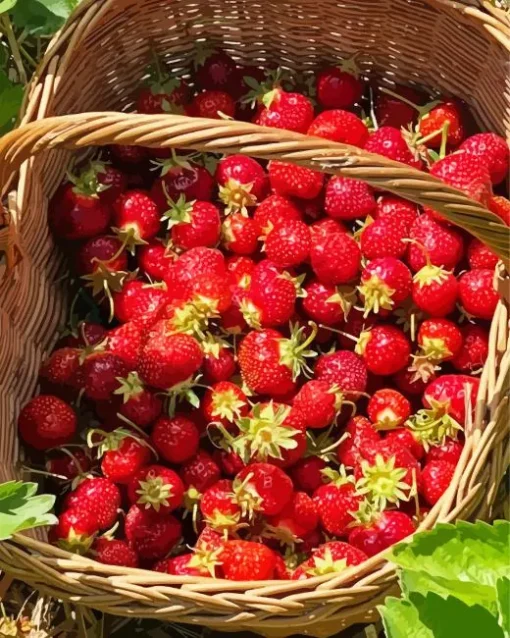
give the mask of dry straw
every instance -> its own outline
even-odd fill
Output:
[[[510,127],[508,89],[505,85],[510,47],[510,21],[505,13],[488,2],[437,0],[355,0],[338,3],[331,0],[206,0],[84,0],[50,47],[26,96],[22,128],[0,140],[0,183],[8,210],[0,241],[9,258],[0,273],[0,363],[1,481],[16,477],[20,453],[16,436],[16,415],[35,390],[40,362],[54,343],[66,314],[67,298],[61,280],[66,267],[45,226],[48,199],[61,180],[73,150],[111,143],[173,146],[282,159],[357,178],[443,212],[448,219],[482,239],[509,263],[508,229],[483,207],[425,174],[347,146],[230,121],[191,120],[184,117],[131,115],[133,97],[154,47],[176,73],[186,72],[197,40],[206,40],[228,51],[242,64],[278,63],[301,72],[361,51],[364,70],[390,87],[394,81],[424,85],[467,100],[482,128],[504,134]],[[374,620],[375,606],[396,589],[395,569],[380,556],[340,574],[306,580],[233,583],[200,578],[179,577],[102,565],[86,558],[73,556],[32,537],[18,536],[0,545],[0,566],[14,576],[63,599],[118,615],[156,618],[212,627],[223,631],[252,630],[272,637],[301,633],[327,637],[354,623]],[[508,463],[508,390],[509,386],[508,307],[502,300],[491,325],[489,356],[481,376],[475,421],[467,427],[465,449],[448,491],[422,522],[421,529],[460,517],[490,518],[499,483]],[[501,265],[494,279],[504,299],[509,299],[505,268]]]

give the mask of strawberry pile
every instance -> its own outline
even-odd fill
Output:
[[[464,446],[464,429],[471,424],[481,369],[488,355],[488,328],[499,299],[492,285],[497,256],[440,215],[358,181],[276,161],[265,163],[240,155],[224,157],[113,145],[99,158],[77,167],[51,200],[48,220],[55,238],[69,259],[74,297],[68,329],[40,370],[40,392],[19,414],[19,434],[31,452],[33,466],[48,473],[59,495],[59,522],[51,531],[51,542],[111,565],[148,568],[165,573],[239,580],[304,579],[355,566],[412,533],[449,486]],[[508,224],[510,202],[497,193],[508,172],[508,146],[494,133],[472,133],[464,105],[443,97],[425,105],[425,95],[404,86],[389,91],[359,76],[353,66],[326,68],[311,78],[290,78],[283,72],[239,67],[226,53],[202,55],[188,80],[172,80],[156,65],[135,106],[142,113],[175,112],[210,118],[233,117],[347,143],[430,172],[490,208]]]

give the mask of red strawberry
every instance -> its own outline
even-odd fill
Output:
[[[352,513],[356,511],[361,501],[361,496],[358,495],[352,477],[348,477],[343,474],[330,470],[325,470],[330,473],[326,474],[332,481],[319,487],[318,487],[313,496],[313,500],[316,506],[320,519],[320,523],[325,532],[337,536],[343,536],[347,535],[349,526],[353,523],[354,518]]]
[[[116,237],[105,235],[100,235],[86,241],[78,250],[76,257],[76,271],[80,276],[89,275],[97,271],[101,266],[113,272],[128,270],[128,264],[126,252],[122,250],[122,243]]]
[[[148,465],[140,469],[134,474],[129,482],[128,489],[128,496],[131,504],[137,504],[142,508],[155,510],[156,512],[167,513],[172,511],[181,506],[184,496],[184,486],[179,476],[172,470],[160,465]]]
[[[257,225],[259,235],[265,238],[271,230],[282,222],[289,221],[298,221],[302,219],[302,215],[299,209],[288,199],[280,195],[272,194],[261,202],[256,208],[253,219]],[[273,164],[269,164],[270,172],[277,175],[278,171]],[[280,185],[285,189],[284,180],[282,180]],[[278,186],[278,181],[276,177],[275,182]],[[323,178],[321,176],[321,188]]]
[[[115,203],[114,208],[113,222],[116,231],[120,239],[125,242],[127,247],[133,252],[135,245],[143,243],[147,240],[156,236],[160,228],[160,215],[156,204],[149,194],[140,190],[134,190],[123,193]]]
[[[490,320],[494,315],[499,300],[499,296],[495,289],[493,284],[494,274],[492,270],[484,269],[482,270],[474,270],[464,273],[459,279],[459,296],[460,302],[463,308],[467,313],[476,318]]]
[[[95,477],[86,479],[80,483],[76,489],[68,494],[64,502],[64,508],[82,511],[87,511],[93,516],[98,528],[104,530],[111,528],[116,521],[121,502],[121,496],[118,487],[112,482],[106,478],[100,477]]]
[[[250,157],[238,154],[223,158],[217,165],[215,179],[219,186],[219,195],[221,200],[226,206],[227,212],[240,211],[244,213],[247,207],[263,200],[268,191],[268,177],[261,165],[255,160]]]
[[[247,397],[240,387],[233,383],[226,381],[215,384],[207,390],[201,403],[201,405],[205,418],[209,422],[221,422],[226,428],[230,427],[240,418],[246,415],[249,411],[249,406]]]
[[[462,334],[458,326],[453,322],[443,318],[436,318],[423,321],[418,331],[417,340],[423,354],[428,358],[434,361],[446,361],[455,357],[460,351],[463,341]]]
[[[84,389],[85,396],[95,401],[108,400],[111,396],[119,387],[119,377],[125,377],[128,373],[128,368],[125,362],[119,357],[108,352],[95,352],[86,357],[79,371],[79,377]]]
[[[434,445],[430,447],[426,455],[426,463],[434,461],[438,461],[451,463],[456,466],[459,460],[463,450],[463,443],[455,439],[450,438],[446,438],[445,442],[441,445]]]
[[[354,467],[358,462],[360,455],[360,447],[365,443],[376,443],[382,439],[374,426],[367,418],[361,415],[358,415],[351,418],[347,423],[345,430],[346,438],[342,442],[337,449],[337,454],[339,462],[348,467]]]
[[[223,222],[221,231],[222,237],[222,243],[225,249],[240,255],[249,255],[255,253],[258,246],[259,228],[256,221],[239,213],[230,214]]]
[[[47,380],[52,384],[58,385],[71,386],[75,385],[76,377],[77,372],[80,366],[80,356],[81,350],[77,348],[64,347],[53,351],[49,358],[44,361],[39,372],[40,376]]]
[[[326,381],[320,380],[312,380],[305,383],[294,398],[293,405],[302,415],[308,428],[319,429],[324,428],[332,424],[341,408],[343,403],[344,397],[343,393],[334,386]]]
[[[422,215],[411,226],[409,237],[417,242],[409,244],[408,263],[412,271],[417,272],[427,264],[427,256],[432,265],[441,266],[448,270],[453,270],[461,260],[464,248],[464,243],[461,235],[453,229],[442,225],[427,215]]]
[[[266,463],[253,463],[246,467],[238,474],[234,483],[234,489],[238,501],[242,508],[257,511],[266,516],[274,516],[280,513],[291,500],[293,493],[292,481],[283,470],[274,465]]]
[[[324,174],[318,171],[288,163],[273,160],[268,165],[269,178],[272,190],[279,196],[290,197],[295,197],[306,200],[311,200],[318,196],[322,189],[324,182]],[[285,210],[285,217],[289,218],[289,213]],[[280,212],[280,217],[284,216]]]
[[[411,295],[412,283],[412,274],[404,263],[392,257],[385,257],[370,261],[361,273],[361,284],[358,288],[364,303],[365,316],[370,312],[385,314],[401,305]]]
[[[22,409],[18,418],[18,430],[25,443],[38,450],[45,450],[69,443],[74,437],[77,427],[77,417],[72,407],[67,403],[57,397],[50,395],[40,395],[31,399]]]
[[[313,279],[304,289],[307,295],[302,300],[303,309],[308,317],[314,321],[330,326],[336,325],[344,318],[344,314],[348,312],[350,308],[349,295],[344,293],[339,289],[331,285],[326,285]]]
[[[407,200],[391,195],[382,195],[377,200],[377,206],[372,215],[378,219],[387,218],[392,220],[399,225],[403,225],[405,229],[405,233],[408,234],[410,228],[418,216],[418,208],[416,204]]]
[[[376,202],[371,187],[363,181],[340,176],[332,176],[328,182],[326,187],[325,194],[324,209],[327,215],[336,219],[349,220],[367,216],[376,208]]]
[[[360,550],[345,542],[339,541],[332,541],[323,544],[313,550],[312,557],[307,560],[297,567],[292,576],[292,580],[299,580],[329,574],[340,573],[348,567],[357,565],[363,562],[368,558],[366,554]]]
[[[415,530],[415,526],[411,518],[403,512],[397,511],[372,512],[368,511],[364,516],[360,516],[360,525],[353,528],[348,537],[349,543],[353,546],[364,552],[367,556],[373,556],[377,554],[412,534]]]
[[[466,402],[468,395],[474,411],[480,381],[478,378],[457,374],[448,374],[439,377],[427,385],[422,401],[425,408],[430,408],[435,412],[439,412],[449,415],[458,423],[462,426],[466,423]]]
[[[347,229],[340,221],[327,217],[316,221],[309,226],[312,238],[314,240],[320,237],[323,237],[331,234],[342,233],[347,233]]]
[[[241,507],[237,504],[233,488],[232,480],[222,479],[211,486],[205,491],[200,502],[200,511],[207,525],[218,531],[233,529],[235,530],[241,518]]]
[[[101,201],[111,206],[127,188],[128,184],[128,178],[123,172],[107,163],[102,161],[93,161],[91,165],[92,170],[96,177],[98,184],[98,195]]]
[[[509,168],[509,148],[505,139],[494,133],[487,132],[473,135],[468,138],[460,145],[459,149],[482,159],[487,164],[491,177],[492,184],[499,184],[507,177]]]
[[[238,540],[229,540],[224,543],[222,552],[219,557],[221,564],[221,573],[223,578],[234,581],[256,581],[271,580],[274,576],[276,557],[275,553],[263,544],[248,541]]]
[[[133,370],[137,366],[143,338],[143,330],[134,322],[128,322],[111,330],[108,334],[106,346],[107,350],[122,360],[129,369]]]
[[[110,207],[99,198],[96,191],[73,184],[67,184],[60,187],[50,202],[48,218],[50,227],[54,235],[61,240],[74,240],[91,238],[107,231],[110,224],[111,214]]]
[[[220,468],[212,458],[206,451],[199,449],[196,455],[184,464],[180,472],[181,477],[188,488],[193,487],[201,493],[208,487],[220,479]]]
[[[216,450],[214,453],[214,458],[220,467],[223,474],[229,477],[233,477],[239,473],[246,465],[239,455],[234,452],[223,450]]]
[[[71,480],[88,472],[91,467],[91,460],[86,451],[79,448],[73,448],[72,453],[66,448],[60,450],[56,450],[46,462],[46,471],[52,474],[59,475]]]
[[[155,181],[150,192],[150,196],[156,204],[161,215],[168,210],[168,198],[177,201],[181,195],[188,201],[196,200],[203,201],[210,201],[213,197],[215,184],[212,175],[203,167],[197,165],[176,156],[165,163],[162,176]]]
[[[195,117],[218,119],[223,119],[223,115],[232,118],[235,116],[235,102],[229,94],[223,91],[213,90],[207,90],[195,96],[188,108],[188,113]]]
[[[237,369],[236,359],[232,351],[227,348],[220,345],[218,350],[216,351],[213,346],[210,352],[206,352],[203,363],[202,370],[205,382],[212,384],[222,381],[226,381],[234,375]]]
[[[225,52],[221,51],[219,52],[213,52],[204,59],[200,58],[196,61],[194,77],[196,82],[200,88],[211,90],[216,89],[229,91],[234,89],[233,84],[238,82],[238,75],[235,61]]]
[[[425,500],[431,506],[435,505],[451,484],[455,470],[455,465],[446,461],[437,460],[426,463],[421,473],[421,478],[419,486],[419,493]]]
[[[170,249],[168,245],[158,239],[153,239],[146,244],[140,246],[137,250],[137,258],[138,264],[141,270],[152,279],[160,280],[164,279],[169,269],[176,259],[176,255]]]
[[[468,244],[467,255],[469,265],[472,270],[479,269],[489,269],[493,270],[496,266],[499,260],[499,256],[495,253],[487,246],[478,239],[473,237]]]
[[[154,571],[172,575],[187,576],[196,576],[207,577],[212,575],[207,566],[201,564],[201,560],[198,559],[198,553],[190,553],[192,552],[161,560],[156,563],[153,568]],[[215,567],[217,563],[211,555],[208,562],[214,574]]]
[[[220,236],[221,224],[219,210],[215,205],[209,202],[199,201],[187,202],[182,196],[177,202],[169,201],[170,209],[163,215],[171,229],[171,237],[174,245],[184,250],[201,246],[213,247],[218,243]]]
[[[251,280],[251,275],[255,267],[255,263],[250,257],[238,256],[235,255],[228,258],[226,262],[226,267],[227,271],[233,278],[234,285],[246,289],[247,287],[247,281]]]
[[[136,106],[137,112],[147,114],[180,113],[178,107],[182,107],[187,101],[189,88],[183,80],[160,75],[160,77],[141,90],[138,96]]]
[[[454,357],[451,362],[455,369],[461,372],[470,373],[480,370],[484,365],[488,357],[489,351],[489,333],[485,328],[475,325],[467,324],[461,327],[463,341],[462,346]]]
[[[104,538],[100,538],[95,541],[92,550],[93,556],[98,562],[109,565],[134,568],[138,567],[138,557],[135,551],[129,546],[127,542],[120,540]]]
[[[319,486],[323,484],[323,476],[322,471],[326,466],[326,462],[321,458],[317,456],[308,456],[297,461],[297,463],[289,470],[296,489],[304,491],[310,494],[314,492]]]
[[[148,464],[151,458],[151,452],[144,442],[129,435],[129,431],[118,429],[106,435],[100,446],[101,451],[104,455],[101,462],[101,469],[105,477],[117,484],[128,484],[139,469]]]
[[[80,321],[72,334],[65,339],[65,345],[72,347],[79,348],[86,347],[98,344],[103,341],[107,334],[107,330],[102,325],[86,321]]]
[[[301,133],[306,133],[314,117],[314,109],[312,104],[308,98],[298,93],[290,93],[278,88],[276,88],[264,95],[262,99],[265,108],[257,116],[256,123],[263,126],[285,129]]]
[[[419,435],[415,434],[412,430],[408,428],[401,427],[387,432],[384,439],[387,443],[407,448],[417,460],[421,460],[423,458],[425,451],[423,444],[421,443]]]
[[[489,198],[488,205],[488,209],[496,215],[508,226],[510,226],[510,201],[506,198],[502,196],[494,196]]]
[[[50,540],[56,542],[59,547],[67,551],[80,554],[86,554],[93,542],[94,536],[98,531],[97,523],[93,515],[90,511],[77,509],[69,509],[59,515],[57,525],[50,530]]]
[[[413,279],[412,294],[413,301],[418,308],[433,317],[442,317],[451,313],[455,310],[458,293],[458,283],[456,278],[453,274],[438,266],[426,264],[415,275]]]
[[[345,232],[322,236],[316,235],[312,238],[312,245],[310,253],[310,258],[313,271],[321,283],[334,285],[348,283],[358,276],[361,260],[361,252],[355,240]]]
[[[125,145],[111,145],[108,147],[110,152],[114,159],[116,164],[120,164],[123,169],[130,173],[139,168],[141,164],[147,160],[149,156],[149,149],[142,146],[132,145]],[[131,174],[129,178],[133,178]]]
[[[160,287],[150,285],[140,280],[133,280],[125,283],[121,291],[113,294],[113,298],[115,311],[115,316],[122,324],[140,318],[144,315],[155,313],[161,306],[167,298],[167,294],[165,290]]]
[[[195,338],[186,334],[165,334],[164,320],[156,323],[162,330],[156,336],[148,341],[142,351],[139,363],[139,372],[142,379],[151,386],[162,389],[167,389],[189,378],[199,369],[203,359],[203,355],[199,345]]]
[[[356,354],[347,350],[339,350],[339,351],[321,355],[319,357],[314,371],[316,379],[321,381],[325,381],[334,386],[346,394],[346,397],[352,400],[356,400],[361,392],[365,392],[367,381],[367,371],[362,359]]]
[[[423,97],[416,91],[410,87],[397,85],[395,86],[393,95],[380,91],[376,97],[375,106],[376,118],[379,126],[391,126],[398,129],[403,128],[408,129],[410,124],[412,124],[416,118],[418,112],[414,105],[418,105],[423,104]],[[404,101],[397,96],[401,96],[405,101]]]
[[[309,254],[311,241],[309,228],[304,222],[296,220],[291,220],[281,223],[268,233],[265,244],[265,251],[268,258],[278,266],[284,268],[298,265],[306,261]]]
[[[162,409],[162,400],[153,392],[145,388],[136,372],[132,372],[124,379],[120,380],[120,387],[115,392],[115,394],[122,396],[122,403],[119,407],[119,413],[139,427],[146,428],[158,418]]]
[[[361,100],[363,89],[363,85],[353,64],[346,60],[346,63],[339,66],[327,67],[320,72],[317,77],[317,100],[323,109],[342,109],[349,108]]]
[[[273,530],[276,538],[284,542],[287,540],[292,542],[296,539],[301,539],[317,528],[318,524],[318,516],[315,504],[311,497],[304,492],[295,492],[291,500],[279,514],[268,519],[269,524]]]
[[[379,154],[391,160],[403,163],[420,170],[424,164],[417,153],[412,151],[400,130],[390,126],[382,126],[375,131],[371,133],[364,147],[367,152]]]
[[[374,259],[386,257],[401,258],[406,253],[407,245],[403,240],[406,238],[407,230],[404,226],[388,216],[379,218],[373,222],[365,225],[360,236],[360,245],[363,256],[368,259]]]
[[[181,538],[182,530],[180,522],[172,515],[158,513],[151,509],[144,509],[137,505],[132,505],[127,513],[125,521],[125,534],[130,545],[142,560],[157,560],[166,556]]]
[[[368,371],[373,374],[385,376],[393,374],[397,372],[407,364],[411,353],[410,343],[404,333],[399,329],[393,326],[387,325],[378,325],[373,328],[361,333],[356,350],[363,357]]]
[[[395,390],[389,388],[385,388],[376,391],[369,400],[367,408],[367,414],[371,421],[380,429],[392,429],[401,426],[409,417],[411,413],[411,406],[408,400],[402,394]]]
[[[288,323],[295,311],[296,291],[296,286],[291,278],[281,273],[277,266],[268,260],[262,260],[253,270],[247,295],[243,299],[240,304],[240,309],[247,324],[253,328],[257,328],[283,325]]]
[[[411,395],[413,396],[422,395],[427,383],[420,377],[416,378],[416,372],[407,368],[403,368],[394,375],[393,379],[398,389],[406,395]]]
[[[360,147],[364,147],[369,135],[367,127],[362,120],[352,113],[341,109],[322,111],[313,121],[309,127],[307,133],[309,135],[319,137],[338,142]]]
[[[449,147],[457,147],[464,138],[464,130],[462,120],[462,115],[459,107],[455,102],[448,101],[437,105],[421,116],[418,125],[418,129],[422,138],[428,138],[426,142],[427,146],[431,148],[439,148],[441,144],[443,127],[448,123],[447,134],[447,143]]]
[[[177,415],[172,418],[160,417],[154,425],[151,435],[151,442],[158,453],[165,461],[175,464],[180,464],[189,460],[197,453],[199,444],[199,432],[194,422],[183,415]]]

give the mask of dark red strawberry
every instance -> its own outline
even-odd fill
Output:
[[[18,430],[25,443],[38,450],[45,450],[69,443],[73,439],[77,429],[77,417],[72,407],[67,403],[57,397],[50,395],[39,395],[30,400],[22,409],[18,418]]]
[[[456,355],[452,360],[452,364],[456,370],[469,374],[478,371],[483,368],[489,354],[489,335],[488,330],[480,326],[468,324],[461,327],[463,341],[462,346]]]
[[[125,534],[130,545],[142,560],[157,560],[166,556],[178,542],[182,534],[181,524],[174,516],[145,509],[133,504],[127,513],[125,521]]]
[[[59,386],[63,385],[72,387],[76,385],[76,375],[80,365],[80,356],[82,351],[78,348],[64,347],[53,351],[49,358],[44,361],[39,372],[40,376],[52,384]]]
[[[204,450],[199,449],[196,455],[183,465],[180,474],[186,487],[194,487],[198,492],[202,492],[221,478],[220,468],[210,455]]]
[[[371,187],[363,181],[340,176],[334,176],[328,181],[325,192],[324,209],[327,214],[335,219],[348,220],[365,217],[371,213],[376,207],[376,202]]]
[[[338,66],[327,67],[318,74],[316,87],[317,99],[323,109],[341,109],[350,108],[361,99],[363,89],[363,85],[353,59],[346,61]]]
[[[161,216],[168,210],[168,198],[177,201],[181,195],[188,201],[196,200],[205,201],[210,201],[213,197],[215,185],[213,177],[205,168],[181,158],[175,156],[164,166],[162,176],[155,181],[150,192],[151,197],[158,207]]]
[[[175,254],[168,245],[158,239],[153,239],[146,244],[139,246],[136,254],[139,266],[142,272],[152,279],[159,280],[164,280],[170,267],[174,262],[176,258]]]
[[[126,541],[111,539],[104,537],[96,540],[92,548],[92,554],[95,560],[104,564],[117,566],[134,568],[138,567],[138,556],[134,550],[130,547]]]
[[[200,88],[210,90],[214,89],[231,91],[235,89],[239,79],[235,61],[225,52],[220,51],[218,52],[213,52],[205,56],[201,56],[196,60],[194,76],[196,82]]]
[[[346,399],[355,400],[365,391],[367,382],[367,374],[366,367],[359,355],[347,350],[339,350],[339,351],[319,356],[314,372],[317,380],[326,381],[346,394]]]
[[[237,365],[235,356],[231,350],[227,347],[222,347],[221,343],[217,350],[213,346],[210,350],[204,351],[205,356],[203,361],[202,370],[204,377],[204,381],[211,384],[223,381],[227,381],[237,372]]]
[[[379,126],[391,126],[400,129],[402,128],[407,129],[416,119],[418,112],[414,105],[421,105],[424,101],[423,96],[415,90],[406,86],[397,85],[391,94],[382,91],[377,93],[375,104],[375,108],[376,118]]]
[[[128,270],[128,264],[127,255],[123,248],[122,242],[114,236],[102,235],[87,240],[78,250],[75,263],[76,271],[80,276],[93,274],[101,266],[113,272]]]
[[[85,392],[85,396],[95,401],[108,400],[111,396],[119,387],[119,383],[118,378],[127,376],[129,370],[126,364],[120,357],[108,352],[95,352],[86,357],[79,371],[79,376]]]
[[[86,450],[73,446],[72,451],[66,448],[53,452],[46,462],[45,467],[47,472],[51,474],[58,475],[67,479],[72,480],[81,475],[85,475],[91,468],[92,462]]]
[[[321,458],[317,456],[309,456],[299,460],[289,471],[296,489],[304,491],[311,494],[323,483],[323,477],[322,470],[326,468],[326,462]]]
[[[206,90],[195,97],[187,109],[189,115],[196,117],[209,118],[214,119],[233,118],[236,110],[235,103],[231,96],[227,93],[223,91],[213,90]]]
[[[178,474],[169,468],[159,465],[153,464],[140,468],[132,477],[128,485],[128,497],[131,504],[137,504],[142,508],[162,513],[168,513],[180,507],[183,501],[184,495],[184,485]]]
[[[499,300],[499,296],[494,287],[494,274],[492,270],[485,269],[481,270],[474,270],[464,273],[459,279],[459,296],[460,302],[464,310],[474,318],[490,320],[494,315]]]
[[[405,513],[398,511],[390,511],[376,512],[366,508],[360,512],[358,523],[360,524],[353,528],[348,537],[349,543],[353,546],[364,552],[367,556],[373,556],[379,553],[415,532],[415,526],[411,518]]]
[[[197,453],[199,445],[199,432],[197,427],[193,421],[184,415],[178,414],[171,418],[161,417],[155,422],[151,435],[151,442],[161,458],[170,463],[175,464],[179,464],[187,462]]]
[[[60,187],[50,202],[48,219],[51,230],[58,239],[65,240],[74,240],[91,238],[108,230],[111,217],[111,208],[99,198],[97,192],[71,183]]]
[[[315,504],[311,497],[304,492],[295,492],[291,500],[279,514],[268,519],[270,530],[276,539],[284,543],[291,543],[302,539],[315,530],[318,525],[319,519]]]
[[[114,393],[122,397],[122,402],[118,409],[119,413],[139,427],[146,428],[158,418],[162,410],[162,402],[159,396],[144,386],[136,372],[130,372],[126,378],[120,380],[120,387]]]
[[[362,120],[352,113],[341,109],[325,110],[315,118],[308,129],[307,134],[313,136],[325,138],[334,141],[360,147],[364,147],[369,135],[368,129]]]

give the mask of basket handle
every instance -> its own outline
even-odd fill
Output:
[[[498,217],[460,191],[449,186],[429,174],[351,146],[284,130],[261,127],[253,124],[231,120],[214,120],[175,115],[147,115],[116,112],[103,112],[68,115],[43,119],[15,129],[0,139],[0,194],[5,195],[9,185],[22,163],[30,157],[55,148],[75,150],[88,146],[102,146],[111,144],[138,145],[156,148],[174,147],[226,154],[241,153],[262,159],[286,161],[329,173],[363,180],[373,187],[386,190],[421,205],[429,206],[441,213],[446,219],[476,236],[497,253],[507,265],[510,260],[510,251],[507,228]],[[8,234],[11,254],[15,249],[16,240],[15,228]]]

